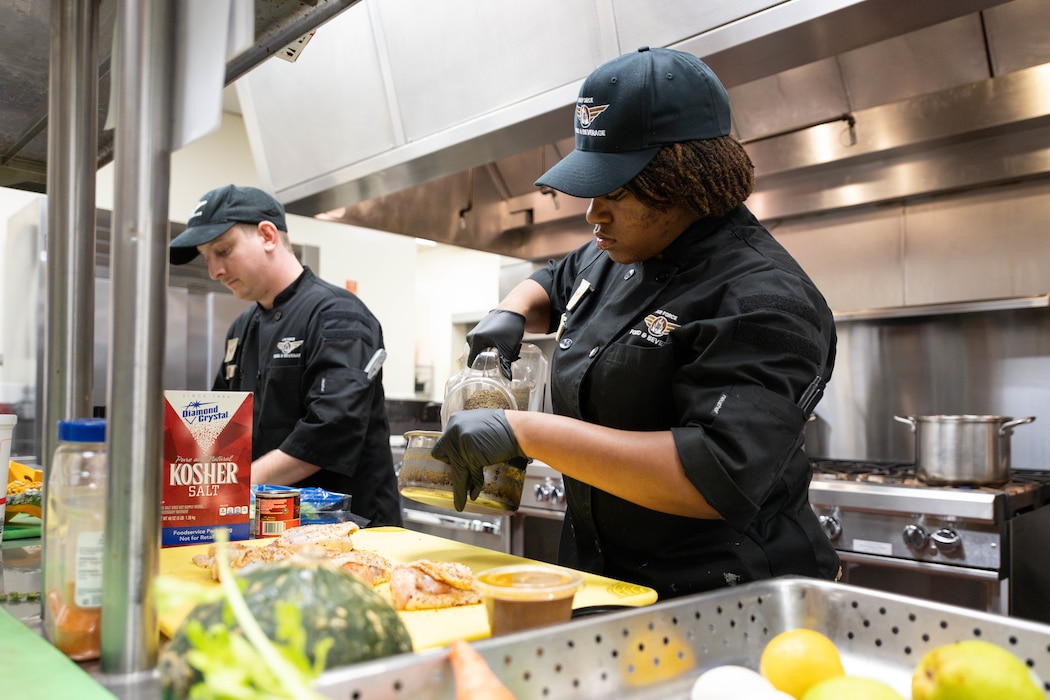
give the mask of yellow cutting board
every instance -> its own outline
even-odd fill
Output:
[[[362,529],[352,536],[355,548],[377,552],[396,565],[422,559],[463,563],[476,574],[490,568],[531,561],[523,558],[435,536],[394,527]],[[476,604],[439,610],[403,611],[400,615],[410,633],[415,651],[446,645],[456,639],[474,640],[491,636],[484,604]],[[574,608],[599,605],[620,605],[643,606],[656,602],[657,594],[653,589],[591,574],[584,573],[584,585],[577,593],[574,600]],[[211,570],[199,567],[192,562],[192,556],[207,552],[208,545],[163,548],[160,559],[160,573],[179,580],[208,585],[219,585],[211,579]],[[171,638],[191,609],[174,610],[160,613],[160,626],[162,633]],[[388,585],[384,584],[375,590],[389,599]],[[265,545],[271,540],[249,540],[250,544]]]

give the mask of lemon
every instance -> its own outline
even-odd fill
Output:
[[[803,628],[797,628],[777,635],[767,644],[760,658],[760,672],[777,689],[799,700],[813,686],[824,680],[845,674],[839,651],[833,642],[821,633]]]

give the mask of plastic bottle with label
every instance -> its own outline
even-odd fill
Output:
[[[43,627],[45,635],[52,644],[72,659],[79,661],[94,659],[100,657],[100,644],[107,463],[105,444],[106,420],[93,418],[58,422],[58,445],[48,472],[45,490],[44,533],[44,565],[43,580],[46,588]]]

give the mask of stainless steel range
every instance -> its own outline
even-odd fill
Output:
[[[1012,469],[1010,483],[997,487],[931,486],[917,479],[912,464],[862,461],[815,460],[810,492],[811,504],[843,561],[843,582],[998,613],[1050,623],[1050,558],[1045,557],[1045,540],[1050,531],[1050,483],[1050,471]]]

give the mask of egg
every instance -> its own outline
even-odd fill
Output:
[[[692,688],[691,700],[740,700],[744,698],[756,700],[760,698],[775,698],[778,692],[769,681],[755,671],[740,665],[724,665],[709,669],[699,677]]]

